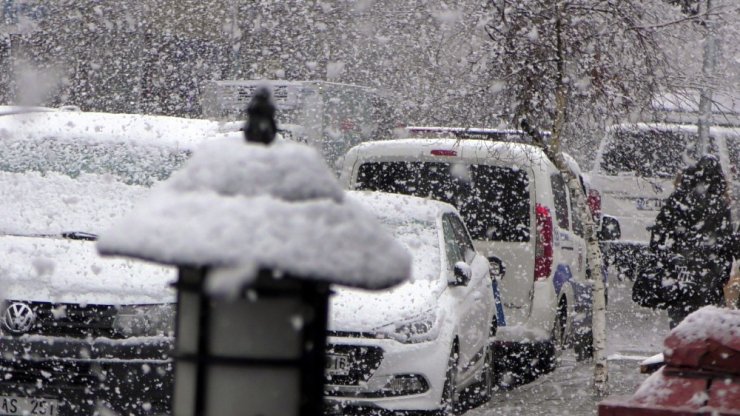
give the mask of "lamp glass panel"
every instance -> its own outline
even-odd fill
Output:
[[[178,361],[175,366],[175,380],[173,396],[173,414],[179,416],[195,416],[196,377],[196,365],[193,363]]]
[[[238,415],[249,416],[291,416],[299,414],[300,392],[300,370],[296,368],[242,367],[235,366],[213,365],[207,369],[207,382],[206,416]]]
[[[177,347],[177,351],[182,354],[196,354],[198,350],[199,322],[200,297],[197,292],[193,292],[181,291],[180,294],[177,321],[178,319]]]
[[[308,307],[297,298],[284,298],[266,297],[255,300],[243,299],[224,300],[211,300],[209,349],[213,355],[229,357],[268,358],[290,359],[300,357],[303,334],[303,326],[310,315]]]

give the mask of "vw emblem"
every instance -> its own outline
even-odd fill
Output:
[[[24,333],[30,330],[34,324],[36,319],[36,315],[29,305],[22,303],[12,303],[6,309],[2,319],[2,323],[4,328],[12,333],[17,334]]]

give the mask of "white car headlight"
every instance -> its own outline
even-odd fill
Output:
[[[141,336],[174,336],[175,304],[158,304],[156,305],[133,305],[121,306],[117,308],[117,313],[113,325],[114,332],[126,337]]]
[[[404,343],[415,343],[428,341],[436,339],[439,334],[439,316],[435,311],[431,310],[412,318],[398,323],[389,324],[376,330],[381,337],[388,337]]]

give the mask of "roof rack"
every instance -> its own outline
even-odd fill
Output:
[[[450,136],[451,135],[459,139],[472,139],[531,144],[533,143],[532,137],[522,130],[508,129],[475,128],[455,127],[417,126],[410,126],[405,129],[413,136],[420,134],[436,137]],[[550,132],[546,131],[542,133],[545,138],[550,138]]]

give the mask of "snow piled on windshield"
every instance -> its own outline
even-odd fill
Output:
[[[271,147],[220,140],[197,150],[184,167],[152,192],[150,197],[99,238],[98,247],[102,253],[135,257],[167,264],[220,266],[235,272],[219,273],[210,282],[214,291],[228,291],[253,281],[260,268],[274,269],[304,278],[312,278],[345,285],[372,288],[388,287],[403,281],[411,271],[409,254],[378,222],[373,216],[356,205],[343,202],[342,191],[318,153],[307,146],[291,143],[276,144]]]
[[[78,231],[96,234],[107,228],[131,208],[149,189],[142,186],[127,185],[105,176],[88,174],[82,174],[76,178],[51,172],[43,174],[37,172],[11,173],[0,171],[0,201],[0,232],[7,234],[57,234],[70,231]]]

